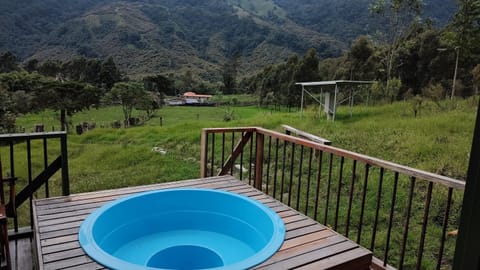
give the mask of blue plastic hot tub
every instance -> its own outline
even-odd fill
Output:
[[[280,217],[270,209],[262,204],[249,198],[228,192],[205,189],[170,189],[143,193],[114,201],[100,208],[87,217],[80,227],[79,236],[80,243],[85,252],[97,262],[111,269],[133,270],[140,269],[247,269],[264,261],[276,252],[284,241],[285,227]]]

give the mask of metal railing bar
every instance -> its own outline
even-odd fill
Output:
[[[349,230],[350,224],[351,214],[353,199],[355,183],[356,170],[356,166],[357,162],[355,159],[353,162],[352,169],[352,173],[350,190],[349,197],[348,207],[347,214],[346,229],[346,233],[345,235],[348,239],[349,234]]]
[[[222,147],[221,162],[222,167],[225,161],[225,133],[222,133]]]
[[[279,144],[279,140],[278,138],[274,139],[276,140],[275,145],[276,143],[275,150],[275,159],[274,172],[273,193],[273,197],[276,198],[277,184],[278,166],[278,156]],[[271,139],[271,136],[270,137]]]
[[[424,245],[426,234],[427,227],[428,223],[429,213],[433,187],[433,182],[429,182],[428,187],[427,196],[425,204],[424,214],[422,226],[421,235],[419,246],[417,254],[417,258],[416,269],[421,269],[422,259],[424,249]]]
[[[296,206],[296,210],[299,210],[300,208],[300,200],[301,188],[302,182],[301,184],[302,178],[303,161],[304,147],[305,146],[301,146],[300,151],[299,169],[298,176],[297,191]]]
[[[14,152],[14,142],[12,139],[9,143],[9,149],[10,167],[10,176],[11,178],[15,178]],[[14,232],[18,232],[19,230],[18,220],[18,216],[16,214],[13,219],[14,225]]]
[[[327,225],[329,207],[330,197],[330,191],[332,176],[333,158],[333,154],[331,153],[330,152],[329,167],[327,182],[327,187],[326,202],[324,220],[324,224]]]
[[[32,166],[31,147],[31,140],[29,139],[27,139],[27,170],[28,180],[28,184],[31,184],[32,180]],[[30,220],[31,227],[33,230],[33,194],[30,194],[29,198],[29,202]]]
[[[397,192],[399,173],[395,171],[394,178],[394,183],[393,187],[391,204],[390,211],[389,221],[387,229],[387,234],[385,251],[384,256],[384,266],[387,266],[388,262],[388,256],[390,244],[391,231],[393,223],[394,214],[395,206]]]
[[[291,206],[292,189],[293,185],[293,181],[294,165],[295,147],[296,144],[291,143],[292,147],[290,166],[290,175],[289,180],[288,197],[288,201],[287,205],[290,206]]]
[[[271,146],[272,138],[273,137],[269,136],[268,144],[267,157],[267,163],[266,180],[266,194],[269,194],[269,190],[270,174],[271,156]]]
[[[286,150],[287,144],[285,141],[283,144],[283,148],[282,165],[282,169],[281,186],[281,192],[280,194],[281,202],[284,202],[284,193],[285,177],[286,159]]]
[[[317,179],[315,197],[314,218],[314,220],[317,220],[317,215],[319,203],[320,187],[321,179],[322,167],[323,151],[319,151],[318,164],[318,168]]]
[[[384,172],[384,168],[380,168],[379,175],[379,180],[378,185],[377,196],[375,212],[375,216],[372,231],[372,236],[370,249],[373,253],[375,247],[376,231],[377,231],[379,212],[381,204],[382,193],[383,181]]]
[[[369,170],[370,166],[369,164],[365,164],[365,171],[363,185],[363,189],[361,206],[361,210],[360,214],[358,230],[357,237],[357,243],[359,243],[360,245],[362,230],[363,226],[363,222],[365,210],[366,194],[367,194],[368,184]]]
[[[254,138],[253,134],[250,141],[249,150],[249,167],[248,178],[249,184],[252,185],[252,165],[253,147],[253,136]],[[254,134],[257,136],[257,133]]]
[[[399,269],[403,269],[405,255],[407,243],[408,234],[410,222],[411,211],[413,198],[414,194],[415,182],[416,179],[413,177],[411,177],[411,181],[407,207],[406,218],[404,226],[403,238],[402,239],[401,252],[400,256]]]
[[[336,201],[335,217],[334,224],[334,230],[336,231],[338,227],[338,221],[340,205],[341,196],[343,175],[343,171],[345,160],[344,156],[343,158],[342,156],[340,160],[340,165],[338,181],[338,185]]]
[[[44,170],[46,170],[48,166],[48,156],[47,139],[45,138],[43,138],[43,152],[44,166]],[[49,183],[48,180],[45,184],[45,197],[49,198]]]
[[[234,151],[235,137],[235,133],[236,132],[232,131],[231,149],[231,150],[232,155]],[[230,173],[233,177],[233,174],[234,166],[231,166],[230,171]]]
[[[242,147],[240,154],[240,181],[243,181],[243,166],[244,152]],[[250,140],[251,137],[253,137],[253,133],[248,133],[250,134],[251,134],[251,135],[248,140]],[[248,142],[248,141],[244,144],[246,145]]]
[[[454,188],[449,188],[448,191],[447,199],[447,203],[445,211],[445,213],[442,226],[442,233],[440,243],[439,253],[437,263],[436,269],[439,270],[441,267],[443,256],[447,230],[449,218],[450,209],[452,201],[453,189]]]
[[[307,182],[306,192],[305,205],[305,210],[304,214],[308,216],[308,210],[310,195],[311,176],[312,170],[312,166],[313,150],[314,149],[310,148],[309,155],[308,167]]]

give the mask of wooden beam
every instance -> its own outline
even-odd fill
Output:
[[[62,158],[63,157],[59,156],[43,171],[30,183],[26,186],[16,195],[15,200],[15,205],[11,207],[17,208],[31,196],[35,192],[53,176],[61,167]],[[7,208],[11,206],[7,205]]]
[[[244,132],[240,141],[235,147],[232,153],[228,158],[224,164],[223,163],[222,169],[219,173],[218,176],[222,175],[226,175],[231,169],[236,159],[240,154],[243,150],[244,147],[248,142],[252,136],[253,132]]]

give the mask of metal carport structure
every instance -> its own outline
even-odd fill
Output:
[[[304,82],[297,82],[296,85],[301,85],[302,89],[301,102],[301,115],[303,115],[304,100],[305,92],[317,101],[317,102],[321,103],[321,101],[315,98],[305,87],[328,86],[334,86],[333,95],[333,100],[331,100],[330,94],[331,90],[327,89],[324,94],[325,95],[324,104],[324,109],[327,114],[329,119],[335,120],[337,106],[346,100],[338,101],[338,97],[341,85],[352,85],[371,84],[375,81],[365,81],[343,80],[335,80],[333,81],[326,81]],[[348,100],[350,101],[350,109],[353,105],[353,99],[355,92],[351,87],[349,94]],[[322,93],[323,95],[323,88]]]

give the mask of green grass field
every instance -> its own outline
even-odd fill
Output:
[[[116,129],[110,128],[111,122],[122,119],[121,107],[109,107],[79,112],[74,115],[72,121],[73,126],[82,122],[96,123],[97,128],[80,135],[75,134],[73,129],[69,134],[69,162],[73,193],[102,189],[192,178],[199,177],[200,133],[202,128],[207,127],[258,126],[281,131],[281,125],[286,124],[331,140],[335,146],[394,162],[460,179],[465,178],[472,137],[476,106],[472,100],[460,101],[455,110],[440,111],[432,104],[425,106],[420,117],[414,118],[408,103],[401,102],[387,105],[366,107],[356,105],[350,118],[348,108],[340,108],[335,122],[327,121],[324,115],[319,115],[312,109],[307,109],[301,117],[299,112],[280,112],[252,107],[165,107],[159,110],[154,117],[142,126]],[[26,115],[18,119],[17,124],[24,127],[27,132],[33,130],[34,124],[43,123],[48,131],[52,127],[59,126],[55,111]],[[225,123],[224,116],[228,110],[233,111],[234,119]],[[168,154],[163,155],[150,151],[154,147],[160,147],[166,150]],[[139,116],[142,112],[134,112],[134,116]],[[161,116],[163,125],[159,126]]]

